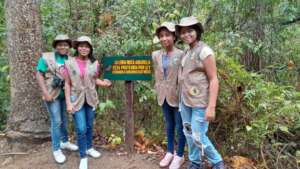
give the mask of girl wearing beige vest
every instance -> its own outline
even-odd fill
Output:
[[[217,76],[217,71],[213,51],[204,43],[200,39],[204,31],[200,22],[194,17],[186,17],[181,19],[180,23],[176,27],[176,34],[179,35],[185,44],[189,45],[189,48],[185,51],[181,61],[181,70],[179,74],[180,94],[180,103],[179,108],[181,113],[184,129],[184,133],[186,137],[188,145],[190,163],[187,169],[204,169],[203,160],[204,154],[213,165],[213,169],[224,169],[224,165],[222,157],[211,142],[206,134],[208,129],[209,121],[212,121],[215,117],[215,110],[219,84]]]
[[[55,50],[54,52],[43,53],[38,62],[37,67],[37,80],[40,87],[42,91],[42,97],[45,102],[49,115],[50,119],[51,125],[50,129],[51,133],[52,149],[54,158],[57,163],[65,163],[66,158],[60,149],[67,149],[73,151],[77,151],[78,147],[68,141],[68,136],[67,125],[68,117],[66,113],[66,105],[63,87],[63,83],[64,83],[60,68],[63,68],[64,62],[69,58],[68,53],[71,46],[71,41],[67,35],[61,35],[56,36],[54,40],[52,45]]]
[[[99,158],[101,154],[93,148],[92,142],[93,134],[93,123],[95,114],[95,110],[98,104],[98,97],[96,89],[96,85],[107,87],[111,85],[111,81],[97,79],[99,72],[99,64],[97,60],[93,57],[93,50],[92,43],[90,38],[86,36],[80,36],[74,43],[74,49],[76,50],[75,57],[68,60],[65,64],[65,80],[66,78],[65,86],[67,109],[68,113],[72,113],[75,125],[77,137],[77,141],[79,148],[79,153],[81,158],[80,162],[79,169],[87,169],[88,167],[87,155],[88,155],[94,158]]]
[[[180,65],[180,59],[183,53],[183,52],[175,47],[174,44],[176,40],[175,31],[175,25],[170,22],[166,22],[159,26],[156,30],[156,35],[159,39],[162,47],[162,49],[152,52],[152,58],[154,66],[155,76],[155,87],[157,95],[158,104],[162,107],[166,128],[167,140],[167,152],[163,159],[160,162],[160,167],[165,167],[169,166],[169,169],[179,169],[184,162],[184,157],[183,157],[185,142],[185,137],[183,133],[183,129],[181,117],[178,111],[178,72]],[[174,146],[175,128],[177,133],[177,147],[175,155],[174,153]]]

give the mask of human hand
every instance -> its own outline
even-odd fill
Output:
[[[43,94],[43,100],[48,101],[46,102],[50,102],[53,101],[53,97],[48,93],[44,93],[46,94]]]
[[[110,80],[106,79],[102,80],[105,82],[105,87],[109,87],[113,84],[112,83]]]
[[[66,111],[69,113],[73,113],[74,111],[73,105],[71,104],[67,104]]]
[[[215,107],[209,107],[206,109],[205,116],[205,120],[211,122],[209,121],[213,121],[215,118]]]

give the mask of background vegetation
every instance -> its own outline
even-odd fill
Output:
[[[165,20],[178,22],[181,17],[191,15],[198,17],[206,28],[203,40],[213,48],[216,54],[218,66],[218,72],[221,84],[220,95],[218,102],[217,120],[213,123],[209,133],[224,156],[239,154],[255,159],[258,166],[266,168],[299,168],[300,159],[300,66],[300,0],[239,0],[235,1],[225,0],[216,1],[192,0],[98,0],[83,1],[73,0],[42,0],[40,6],[42,17],[43,29],[44,51],[52,51],[51,43],[57,33],[67,33],[74,39],[80,35],[88,35],[92,37],[96,55],[100,61],[103,56],[118,55],[136,55],[143,54],[150,55],[152,51],[159,48],[159,44],[154,43],[153,39],[156,27]],[[165,142],[164,125],[161,111],[157,103],[152,81],[136,81],[134,85],[135,95],[135,103],[134,107],[136,131],[143,131],[152,142],[160,144]],[[124,82],[116,81],[110,90],[99,89],[101,103],[97,112],[96,129],[101,137],[105,138],[118,137],[123,139],[124,113]],[[9,111],[9,69],[6,48],[6,36],[3,0],[1,0],[0,11],[0,130],[5,129],[6,118]],[[179,41],[178,47],[185,48]]]

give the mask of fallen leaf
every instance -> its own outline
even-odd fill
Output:
[[[234,169],[257,169],[254,165],[254,161],[251,159],[245,157],[239,156],[233,156],[225,159],[227,160],[225,161],[228,161],[231,168]]]

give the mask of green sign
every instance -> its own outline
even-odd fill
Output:
[[[104,77],[105,79],[116,80],[151,80],[152,78],[152,61],[151,56],[127,56],[129,57],[121,56],[112,56],[108,57],[104,57],[102,61],[104,73]]]

